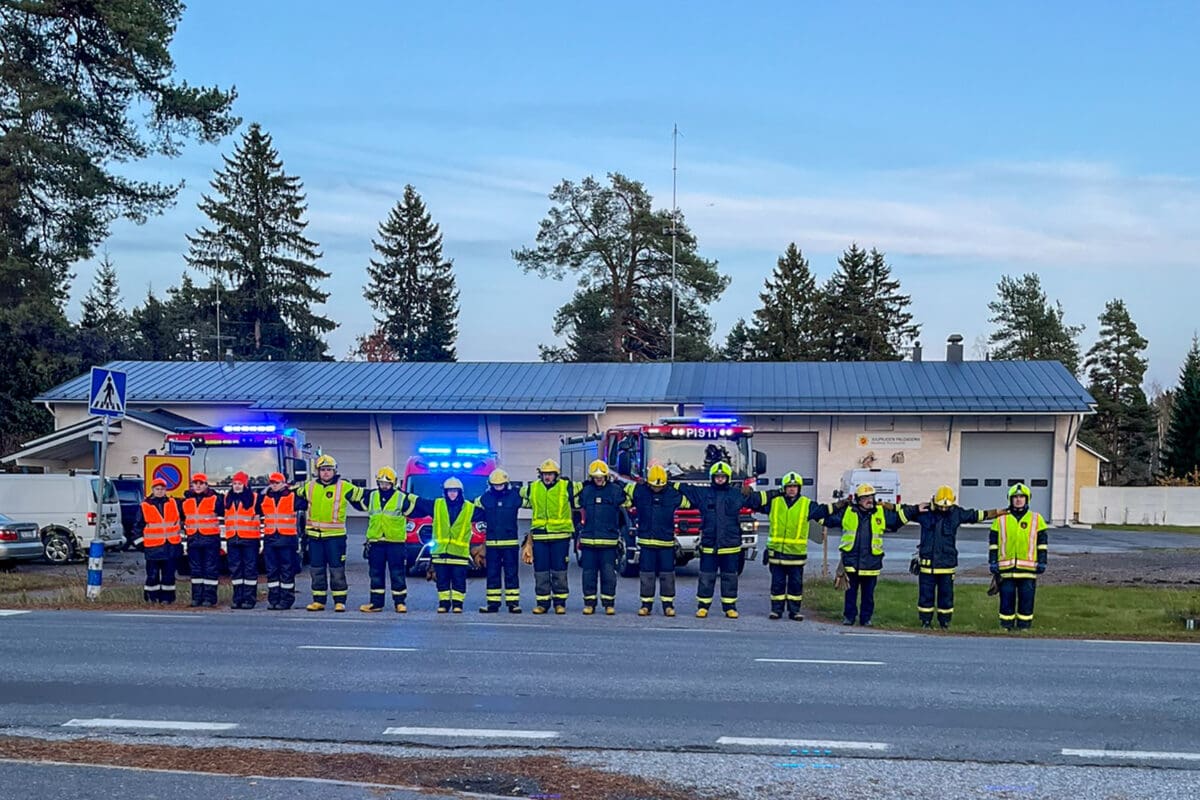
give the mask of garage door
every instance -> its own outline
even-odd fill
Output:
[[[480,444],[477,419],[475,415],[463,416],[444,415],[422,426],[416,425],[408,425],[396,426],[393,431],[394,441],[394,466],[398,472],[402,471],[408,459],[418,454],[418,448],[422,446],[438,445],[461,446],[475,446]]]
[[[502,430],[500,437],[499,458],[501,464],[509,473],[513,480],[527,483],[536,479],[537,467],[547,458],[559,459],[561,437],[567,435],[578,435],[573,432],[561,432]]]
[[[753,439],[753,447],[766,455],[767,463],[767,473],[759,478],[758,485],[764,488],[777,488],[782,475],[789,471],[797,471],[805,478],[805,485],[801,493],[816,500],[817,463],[818,455],[818,434],[814,432],[771,433],[755,433]]]
[[[1033,490],[1032,508],[1050,519],[1053,454],[1053,433],[968,433],[964,432],[962,436],[959,501],[964,508],[1006,508],[1008,487],[1023,482]]]
[[[370,466],[370,431],[365,428],[335,428],[313,427],[309,425],[304,428],[307,440],[322,452],[333,456],[337,461],[339,474],[344,478],[366,486],[374,486]]]

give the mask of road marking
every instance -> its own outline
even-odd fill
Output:
[[[8,610],[0,609],[0,617],[9,616],[14,616],[32,613],[27,610]]]
[[[400,652],[416,652],[418,648],[394,647],[356,646],[333,646],[311,645],[301,645],[297,649],[308,650],[352,651]]]
[[[444,652],[454,653],[471,654],[504,655],[556,656],[598,657],[599,654],[582,652],[552,651],[529,651],[525,650],[513,651],[478,649],[450,649]]]
[[[156,729],[165,730],[216,731],[232,730],[238,727],[238,723],[224,723],[160,720],[115,719],[103,718],[94,718],[92,719],[73,719],[63,724],[62,727],[97,728]]]
[[[196,614],[190,613],[145,613],[121,612],[111,614],[112,616],[132,618],[155,618],[196,619],[201,618],[206,615],[200,613]]]
[[[844,636],[861,637],[872,637],[876,638],[880,637],[895,638],[915,638],[916,634],[892,633],[851,633],[847,632],[840,634]]]
[[[717,739],[717,744],[724,745],[821,748],[835,750],[859,750],[882,751],[889,749],[889,745],[885,743],[872,742],[770,738],[736,737],[723,736]]]
[[[709,628],[666,627],[646,626],[638,626],[639,629],[659,631],[690,632],[718,634],[728,634],[735,633],[735,631]]]
[[[540,623],[503,622],[461,622],[457,624],[472,626],[495,627],[515,627],[538,628],[544,627],[544,624]]]
[[[1147,751],[1131,751],[1088,749],[1062,749],[1061,753],[1065,756],[1074,756],[1086,758],[1107,758],[1130,759],[1159,760],[1177,760],[1200,761],[1200,753]]]
[[[809,659],[761,658],[756,658],[755,662],[768,663],[820,664],[831,665],[859,665],[880,666],[885,665],[885,662],[879,661],[833,660]]]
[[[1182,646],[1200,646],[1200,642],[1183,642],[1161,641],[1114,640],[1082,640],[1088,643],[1113,644],[1136,645],[1159,645]]]
[[[541,740],[557,738],[560,733],[553,731],[453,728],[413,727],[390,727],[384,730],[383,735],[467,738],[493,738],[536,739]]]

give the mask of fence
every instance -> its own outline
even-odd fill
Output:
[[[1082,487],[1080,493],[1079,522],[1086,524],[1177,525],[1200,525],[1200,487]]]

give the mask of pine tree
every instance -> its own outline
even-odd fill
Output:
[[[1089,391],[1097,402],[1097,413],[1085,419],[1080,434],[1085,441],[1111,460],[1105,467],[1106,482],[1112,485],[1146,485],[1151,477],[1151,462],[1155,432],[1154,416],[1141,385],[1149,362],[1141,355],[1149,343],[1140,334],[1123,301],[1116,298],[1106,304],[1104,312],[1099,316],[1099,338],[1089,351],[1085,362],[1090,382]]]
[[[176,358],[189,361],[220,360],[224,354],[221,344],[218,340],[216,322],[217,308],[216,297],[229,294],[224,288],[219,288],[219,281],[214,278],[208,287],[197,286],[186,271],[181,277],[180,284],[167,290],[167,298],[164,309],[167,319],[177,332],[178,350]],[[228,328],[221,330],[221,338],[226,339]]]
[[[1200,469],[1200,340],[1194,337],[1182,368],[1179,384],[1173,393],[1170,424],[1167,430],[1165,460],[1166,473],[1181,479]]]
[[[96,271],[91,288],[81,302],[80,332],[82,353],[84,362],[97,365],[125,357],[129,350],[129,317],[123,307],[116,270],[108,253],[105,253]]]
[[[919,335],[920,325],[913,323],[909,308],[911,297],[899,293],[900,283],[894,278],[883,254],[873,248],[869,253],[853,243],[839,259],[837,269],[823,287],[817,318],[820,322],[815,338],[817,348],[814,357],[830,361],[893,361],[902,359],[902,346]]]
[[[744,319],[739,318],[727,335],[726,341],[719,354],[721,360],[734,361],[752,361],[759,360],[755,343],[758,338],[758,333]]]
[[[1079,373],[1080,351],[1077,339],[1085,326],[1065,325],[1065,313],[1060,302],[1050,304],[1036,273],[1027,273],[1018,280],[1006,275],[997,283],[998,298],[987,305],[993,315],[989,321],[998,326],[989,339],[993,347],[990,356],[996,360],[1058,360],[1074,375]]]
[[[136,342],[136,350],[141,360],[176,360],[180,351],[178,335],[171,321],[167,306],[155,296],[152,287],[147,289],[147,295],[142,305],[134,309],[131,315],[131,322]]]
[[[374,310],[377,329],[383,333],[390,352],[402,361],[452,361],[456,359],[455,344],[457,335],[458,295],[451,261],[443,260],[441,232],[413,185],[405,185],[403,197],[378,227],[378,240],[371,243],[381,260],[372,259],[367,269],[369,280],[362,293]]]
[[[805,258],[795,243],[790,243],[776,265],[771,277],[765,281],[763,290],[759,295],[761,307],[754,312],[755,322],[753,330],[743,329],[753,335],[753,349],[758,359],[773,361],[799,361],[818,360],[821,354],[819,335],[822,326],[820,316],[820,297],[816,289],[815,279]]]
[[[198,206],[212,223],[187,238],[191,247],[186,261],[194,268],[229,280],[230,292],[223,300],[223,310],[228,310],[234,354],[251,359],[312,360],[327,357],[324,336],[337,325],[313,309],[328,299],[328,293],[319,288],[319,282],[331,276],[316,265],[321,256],[316,242],[304,237],[306,204],[301,179],[287,174],[269,135],[255,122],[210,183],[215,196],[205,195]]]

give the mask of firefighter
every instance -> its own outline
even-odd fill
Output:
[[[366,536],[365,550],[369,566],[370,584],[369,603],[360,606],[359,610],[366,613],[381,612],[384,607],[387,579],[390,573],[392,602],[395,613],[405,613],[407,609],[406,557],[407,521],[405,517],[412,514],[412,503],[406,495],[396,490],[397,475],[390,466],[384,466],[376,472],[376,489],[368,491],[365,502],[355,505],[370,514]]]
[[[152,482],[151,494],[140,504],[138,514],[134,524],[135,545],[143,545],[144,551],[146,578],[144,586],[144,601],[153,603],[174,604],[176,597],[175,572],[181,541],[182,510],[178,500],[166,494],[166,481],[156,477]]]
[[[745,504],[748,508],[765,511],[768,515],[769,535],[762,562],[769,567],[771,578],[771,607],[769,619],[780,620],[786,608],[790,620],[802,621],[803,580],[809,534],[809,521],[823,521],[839,507],[833,505],[813,503],[801,494],[804,481],[801,475],[793,471],[785,474],[780,480],[781,489],[755,493],[746,498]]]
[[[507,471],[497,468],[489,475],[487,491],[475,501],[474,521],[486,523],[486,566],[487,574],[486,605],[479,608],[479,613],[498,613],[502,600],[510,613],[521,613],[519,581],[519,552],[520,544],[517,515],[522,503],[520,490],[511,486]]]
[[[594,615],[597,605],[597,582],[599,582],[599,600],[607,615],[615,615],[616,558],[621,526],[622,509],[630,503],[622,487],[610,480],[609,467],[604,461],[598,459],[589,463],[588,472],[591,481],[582,485],[575,497],[575,507],[582,511],[582,521],[579,540],[582,566],[583,615]]]
[[[249,478],[245,472],[238,472],[232,478],[230,491],[225,498],[225,527],[228,562],[233,592],[232,609],[253,609],[257,600],[258,574],[257,558],[262,551],[262,525],[258,510],[258,494],[248,487]]]
[[[829,528],[841,528],[841,566],[849,581],[844,600],[843,625],[852,626],[857,618],[861,626],[870,627],[874,608],[874,590],[883,566],[883,535],[885,531],[894,531],[908,522],[902,509],[897,509],[889,503],[877,504],[875,487],[866,483],[856,486],[852,504],[840,515],[834,514],[827,517],[824,524]]]
[[[476,506],[464,498],[462,481],[456,477],[449,477],[443,483],[443,497],[431,501],[411,494],[405,495],[405,502],[411,505],[410,515],[429,516],[433,521],[433,535],[431,551],[431,566],[436,581],[439,601],[437,613],[462,613],[465,600],[467,571],[470,563],[470,543]]]
[[[209,487],[207,476],[203,473],[197,473],[192,477],[189,490],[185,492],[182,504],[185,538],[184,548],[188,557],[191,580],[191,607],[216,606],[218,598],[219,573],[222,544],[221,528],[224,516],[224,498]]]
[[[267,574],[268,610],[288,610],[294,606],[295,596],[296,559],[301,521],[307,508],[306,500],[297,494],[287,485],[286,476],[278,471],[269,475],[268,489],[258,496],[256,511],[263,523],[263,554]]]
[[[999,577],[999,625],[1006,630],[1018,629],[1027,630],[1032,627],[1037,576],[1046,570],[1048,552],[1047,523],[1040,513],[1030,510],[1031,491],[1028,486],[1018,483],[1008,490],[1009,506],[1008,513],[999,517],[993,522],[989,538],[989,567],[992,574]]]
[[[688,500],[676,486],[668,486],[668,478],[665,468],[659,464],[652,464],[649,469],[645,483],[626,483],[625,490],[636,515],[641,604],[638,612],[639,616],[649,616],[653,609],[656,579],[664,616],[675,617],[675,571],[676,565],[675,510],[692,507]]]
[[[718,572],[720,573],[722,606],[725,616],[732,619],[737,619],[738,571],[741,552],[741,509],[750,490],[744,485],[741,492],[731,486],[732,468],[728,462],[718,460],[709,468],[710,482],[709,486],[695,486],[676,483],[676,487],[701,514],[700,560],[696,617],[707,618],[711,606]]]
[[[306,607],[308,611],[317,612],[324,610],[331,595],[335,612],[344,612],[348,589],[345,572],[346,548],[346,516],[350,503],[362,503],[363,490],[338,475],[336,460],[328,454],[323,454],[316,460],[317,478],[306,482],[298,493],[307,500],[306,535],[308,541],[312,587],[312,602]]]
[[[935,609],[940,629],[949,629],[954,609],[954,580],[958,559],[956,539],[959,526],[964,523],[975,523],[993,519],[1005,513],[1005,510],[985,510],[965,509],[957,505],[955,493],[950,486],[943,485],[937,488],[929,503],[902,506],[906,519],[920,524],[921,532],[917,556],[919,582],[917,610],[923,628],[931,629]]]
[[[534,565],[536,605],[533,614],[546,614],[553,603],[555,614],[565,614],[568,595],[568,578],[567,568],[574,527],[572,511],[580,485],[561,478],[559,465],[552,459],[546,459],[538,468],[539,480],[521,489],[524,506],[532,509],[531,532]]]

